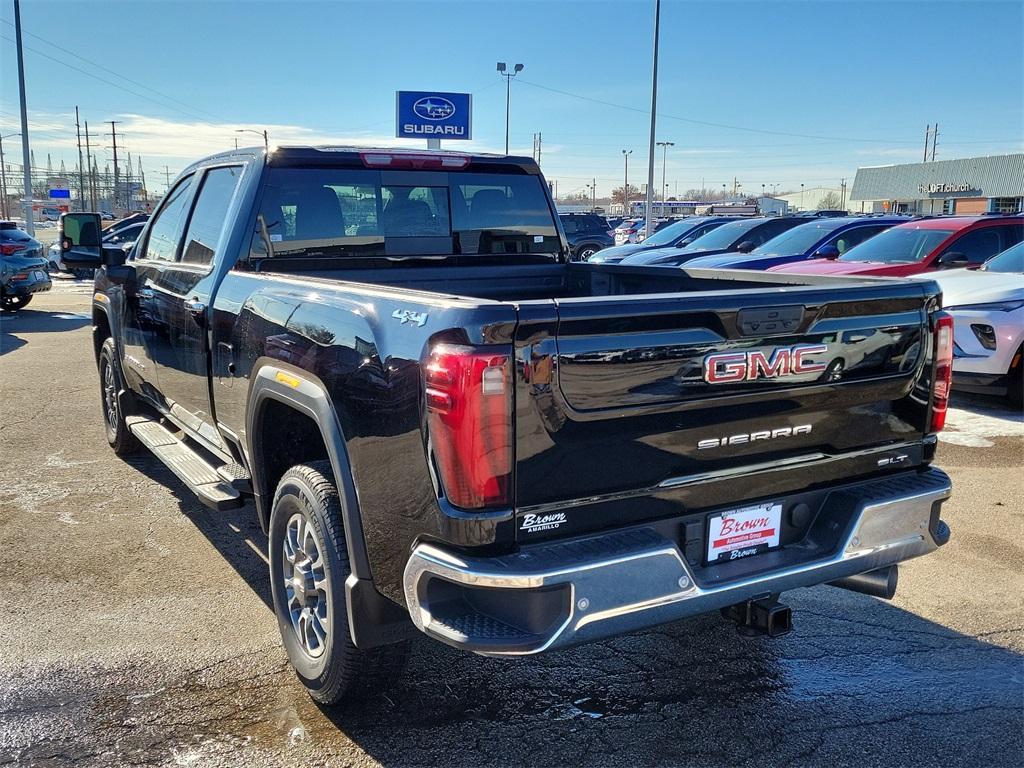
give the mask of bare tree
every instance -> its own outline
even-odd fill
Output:
[[[830,191],[820,199],[816,207],[819,210],[838,210],[842,204],[840,194],[834,191]]]

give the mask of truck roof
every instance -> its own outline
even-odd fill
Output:
[[[533,158],[489,153],[470,153],[448,150],[433,150],[404,147],[375,147],[344,145],[287,145],[273,147],[267,157],[267,164],[285,166],[309,162],[319,164],[383,168],[387,166],[366,161],[367,156],[379,158],[389,156],[402,159],[401,167],[415,170],[420,167],[431,170],[457,170],[477,165],[515,167],[533,174],[540,174],[539,168]],[[247,160],[264,155],[264,148],[257,146],[226,151],[204,158],[189,166],[183,173],[214,163],[229,161],[233,159]],[[442,163],[412,166],[413,161],[438,159]],[[443,163],[444,159],[460,161],[459,165]]]

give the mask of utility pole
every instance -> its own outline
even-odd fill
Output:
[[[596,209],[596,178],[594,178],[592,182],[591,188],[592,198],[592,211]]]
[[[110,211],[116,216],[117,212],[119,177],[119,173],[116,138],[116,121],[111,120],[112,149],[113,153],[113,183],[112,206],[114,210]]]
[[[77,104],[75,108],[76,120],[76,130],[77,140],[79,176],[79,207],[80,211],[85,211],[84,174],[81,135],[79,116],[79,109]]]
[[[924,145],[924,149],[923,162],[928,162],[928,148],[931,129],[931,125],[927,123],[926,129]]]
[[[30,146],[28,129],[27,108],[21,23],[20,8],[20,0],[14,0],[17,63],[19,84],[20,112],[23,158],[23,178],[24,190],[23,201],[26,230],[31,237],[35,235],[32,202],[31,169]]]
[[[170,174],[169,167],[165,164],[165,196],[168,190],[169,192],[170,182]]]
[[[648,171],[646,198],[645,225],[645,238],[653,233],[653,202],[656,140],[656,123],[659,45],[660,29],[660,0],[655,0],[654,30],[652,68],[652,81]]]
[[[90,198],[90,206],[93,211],[97,211],[98,203],[96,189],[96,180],[93,171],[93,162],[91,152],[89,130],[87,120],[84,123],[86,142],[86,160],[88,167]]]
[[[10,218],[8,207],[8,192],[6,180],[6,167],[3,154],[2,141],[5,137],[0,134],[0,215],[5,219]],[[10,134],[5,138],[10,138],[19,134]]]
[[[844,177],[841,181],[841,209],[845,211],[846,203],[846,181]]]
[[[931,161],[934,162],[935,160],[936,145],[938,133],[938,123],[936,123],[933,130],[932,135]]]
[[[623,212],[625,216],[629,216],[630,212],[629,203],[628,168],[628,158],[631,153],[632,155],[632,150],[623,149],[622,154],[624,158],[624,176],[623,199]]]

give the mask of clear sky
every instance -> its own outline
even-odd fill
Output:
[[[38,167],[49,152],[72,168],[75,161],[74,105],[97,132],[103,121],[121,120],[119,144],[144,160],[150,188],[160,190],[164,165],[174,172],[198,157],[233,145],[237,127],[269,130],[272,143],[319,142],[399,143],[394,135],[394,93],[397,89],[467,91],[474,93],[474,142],[445,144],[457,149],[502,150],[504,141],[505,88],[494,62],[523,63],[526,68],[512,84],[511,148],[529,156],[535,131],[543,135],[542,167],[564,195],[596,178],[600,196],[622,183],[622,148],[631,149],[630,182],[646,177],[654,0],[630,2],[338,2],[67,2],[23,0],[30,133]],[[738,177],[745,192],[826,185],[852,178],[857,167],[920,160],[926,123],[940,122],[937,159],[1024,151],[1024,2],[726,2],[663,1],[658,139],[672,141],[665,172],[670,189],[718,188]],[[0,0],[0,127],[5,135],[19,130],[12,0]],[[18,138],[3,142],[7,163],[20,162]],[[109,157],[109,122],[99,158]]]

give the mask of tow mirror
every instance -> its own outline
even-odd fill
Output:
[[[756,246],[753,241],[743,241],[737,246],[736,250],[741,253],[750,253]]]
[[[62,262],[69,268],[95,269],[103,265],[103,249],[101,243],[100,215],[96,213],[66,213],[61,215],[59,227],[59,240]]]
[[[966,267],[969,263],[967,256],[961,253],[955,252],[947,252],[940,256],[937,261],[938,267],[947,269],[954,268]]]
[[[822,258],[832,260],[838,259],[840,255],[839,249],[834,245],[824,245],[816,251],[815,256],[817,258]]]

